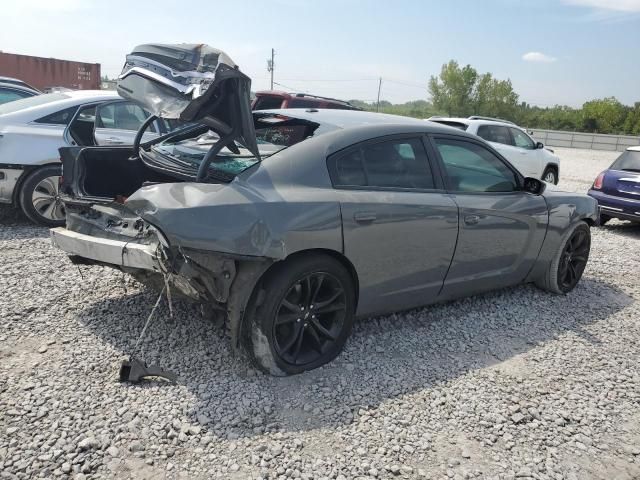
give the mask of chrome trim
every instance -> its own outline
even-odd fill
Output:
[[[109,264],[158,272],[161,272],[160,263],[157,253],[159,245],[157,243],[148,245],[131,242],[95,237],[71,231],[62,227],[50,229],[51,240],[53,245],[70,254]]]
[[[194,84],[184,85],[178,82],[173,81],[161,75],[141,67],[133,67],[117,77],[122,80],[131,74],[137,74],[171,87],[177,90],[181,93],[187,95],[191,94],[196,89],[197,85]]]
[[[603,209],[614,211],[623,212],[624,210],[620,208],[605,206],[601,205],[600,208]]]

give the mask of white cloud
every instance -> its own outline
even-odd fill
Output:
[[[590,7],[599,10],[606,10],[618,12],[627,12],[629,13],[640,12],[640,0],[564,0],[564,3],[577,6]]]
[[[551,63],[557,61],[557,58],[550,56],[540,52],[527,52],[522,57],[523,60],[528,62],[547,63]]]

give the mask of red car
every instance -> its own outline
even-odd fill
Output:
[[[289,93],[281,91],[269,90],[265,91],[256,92],[256,97],[252,103],[252,110],[264,110],[294,108],[311,108],[332,109],[355,110],[361,110],[348,102],[336,99],[307,94],[301,93]]]

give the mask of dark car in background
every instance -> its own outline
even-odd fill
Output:
[[[640,223],[640,146],[630,147],[619,156],[608,169],[600,173],[596,178],[588,194],[599,202],[600,213],[600,224],[603,225],[613,218]]]
[[[276,109],[299,108],[315,108],[330,109],[353,110],[360,110],[359,108],[345,101],[331,98],[302,93],[291,93],[269,90],[271,91],[264,91],[256,92],[256,97],[252,103],[252,110],[265,110]]]

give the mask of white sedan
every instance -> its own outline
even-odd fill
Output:
[[[137,131],[149,115],[139,106],[123,99],[112,91],[90,91],[86,90],[44,94],[0,105],[0,203],[12,204],[21,208],[27,217],[37,223],[49,226],[63,225],[65,221],[64,206],[58,195],[58,187],[61,170],[58,149],[64,146],[132,145]],[[165,121],[154,121],[141,140],[146,141],[168,132],[169,126]]]

